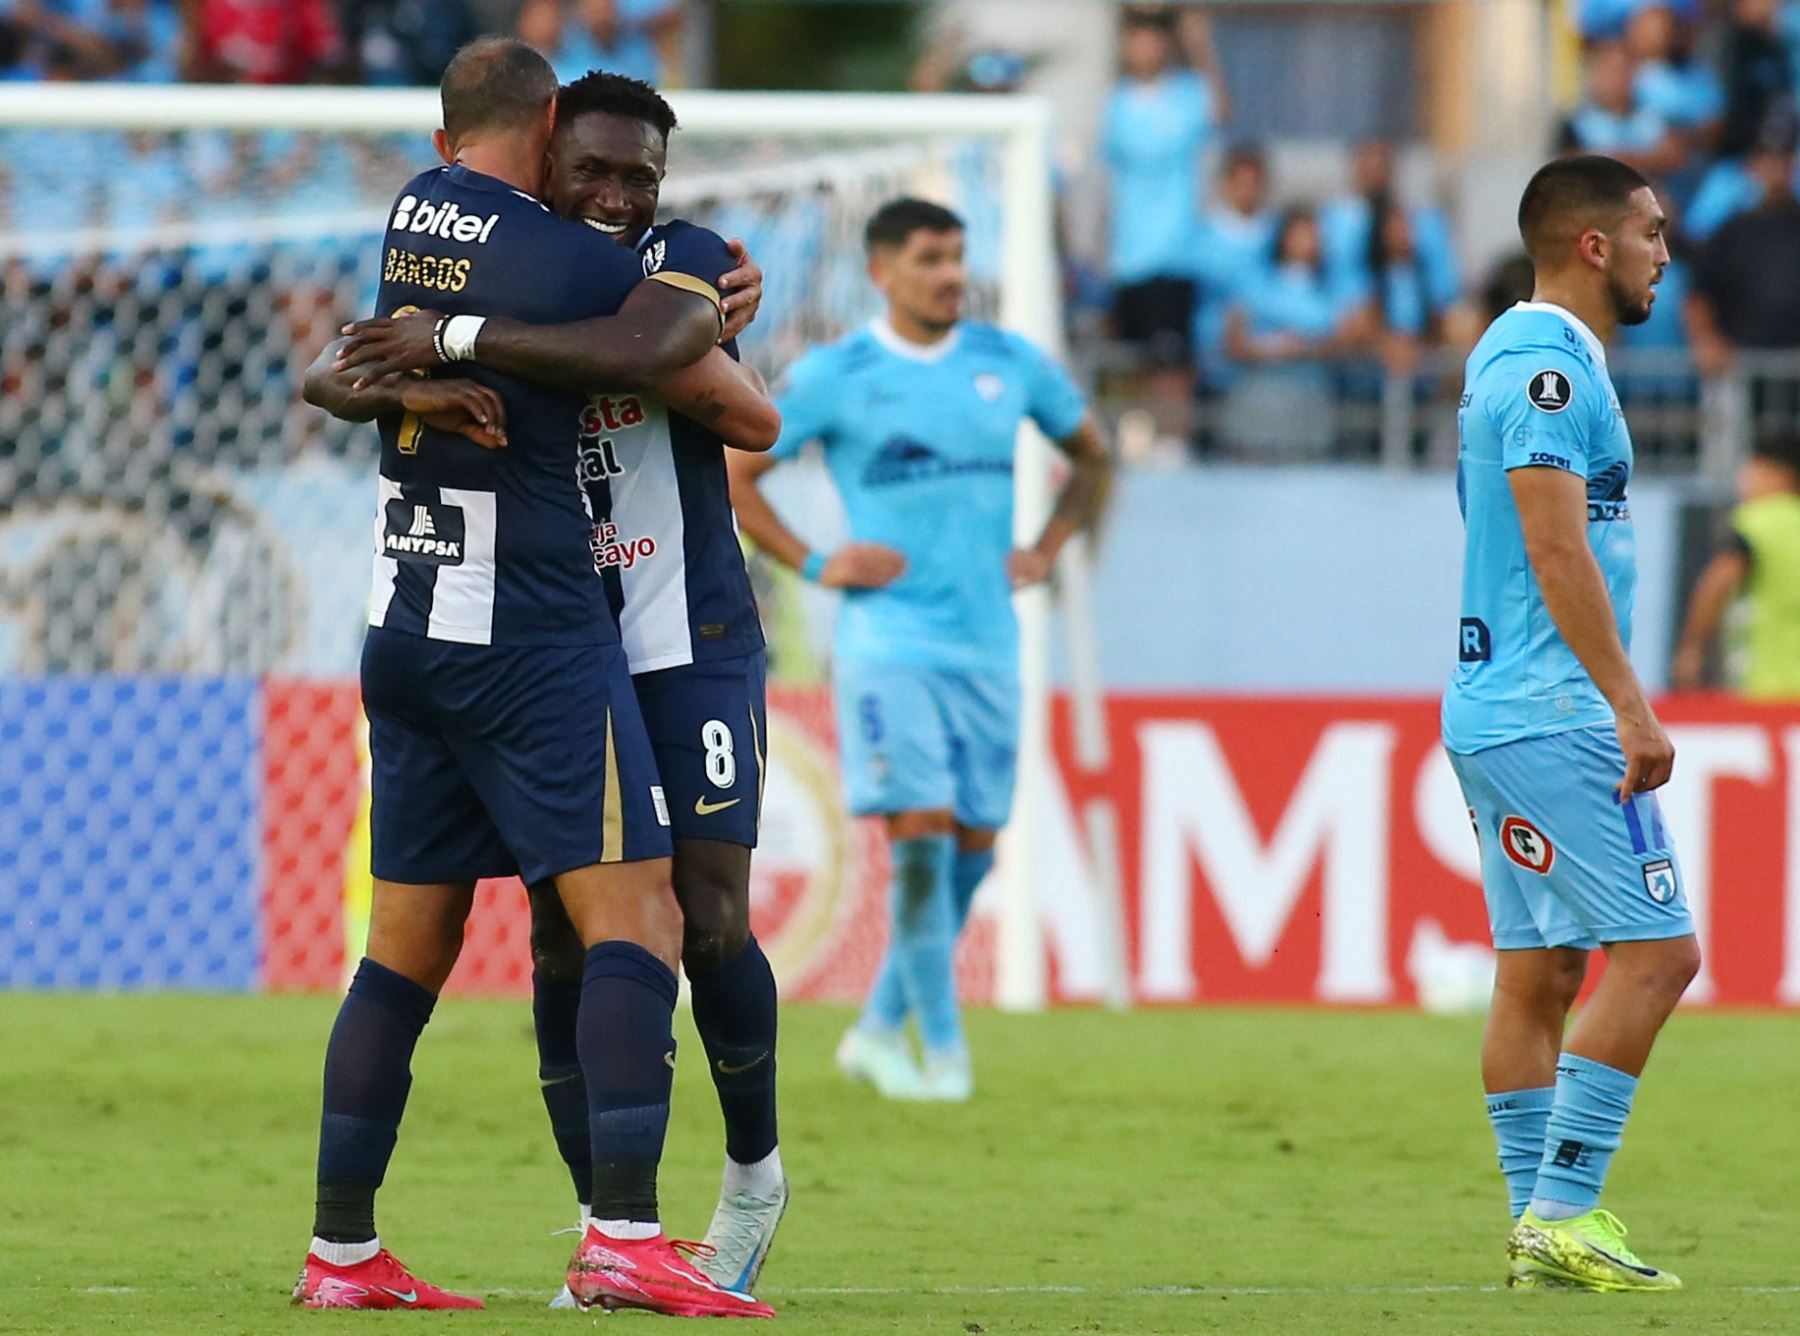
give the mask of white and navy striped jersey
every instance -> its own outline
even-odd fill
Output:
[[[505,403],[510,445],[489,451],[457,434],[437,431],[410,414],[381,419],[380,495],[376,518],[370,625],[436,639],[479,645],[615,644],[619,636],[589,549],[594,520],[578,472],[576,431],[585,409],[581,395],[518,382],[472,364],[457,371],[495,387]],[[558,323],[612,314],[644,274],[638,258],[589,228],[554,217],[540,202],[493,178],[452,165],[416,176],[400,193],[384,238],[379,313],[421,308]]]
[[[763,639],[731,507],[721,438],[641,393],[595,395],[582,415],[579,454],[595,522],[593,549],[633,674],[742,655],[762,648]],[[721,237],[705,229],[678,221],[654,228],[640,240],[634,260],[646,277],[660,278],[718,300],[717,279],[736,266]]]

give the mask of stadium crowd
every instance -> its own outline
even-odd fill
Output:
[[[1178,6],[1129,9],[1122,20],[1119,79],[1107,107],[1101,142],[1111,195],[1111,326],[1157,407],[1158,428],[1241,452],[1324,451],[1347,437],[1330,408],[1377,394],[1383,375],[1415,381],[1434,350],[1451,369],[1494,313],[1528,293],[1529,271],[1519,256],[1471,284],[1460,266],[1450,220],[1438,200],[1408,197],[1398,186],[1394,145],[1372,140],[1349,149],[1349,190],[1333,199],[1272,199],[1264,149],[1232,136],[1228,72],[1219,67],[1202,9]],[[1800,86],[1800,5],[1764,0],[1704,6],[1697,0],[1584,0],[1578,10],[1584,99],[1558,126],[1556,149],[1618,156],[1654,179],[1670,213],[1673,258],[1649,323],[1622,331],[1621,394],[1641,405],[1693,405],[1700,376],[1726,373],[1741,352],[1800,349],[1800,309],[1787,298],[1800,278],[1800,203],[1796,203],[1796,88]],[[1217,408],[1190,426],[1188,404]],[[1318,411],[1293,411],[1310,399]]]
[[[1091,139],[1111,205],[1104,254],[1070,262],[1071,328],[1113,403],[1145,403],[1161,440],[1262,457],[1378,453],[1384,412],[1442,404],[1460,357],[1494,313],[1521,295],[1518,259],[1473,276],[1458,254],[1453,202],[1404,189],[1397,145],[1379,139],[1344,147],[1344,190],[1277,195],[1267,149],[1233,126],[1231,83],[1203,5],[1127,6],[1120,18],[1117,78]],[[1673,257],[1650,322],[1621,333],[1620,390],[1653,432],[1662,408],[1691,423],[1702,378],[1742,365],[1739,352],[1800,349],[1800,307],[1786,298],[1800,274],[1800,200],[1795,197],[1800,15],[1798,0],[1580,0],[1572,12],[1582,40],[1582,100],[1559,123],[1556,148],[1618,155],[1657,180],[1671,216]],[[692,15],[676,0],[0,0],[0,79],[96,79],[433,84],[456,47],[477,32],[513,31],[548,54],[563,79],[600,66],[656,81],[681,68]],[[297,135],[188,136],[186,140],[7,134],[0,158],[0,221],[17,234],[59,229],[73,201],[126,239],[174,211],[176,200],[231,199],[239,182],[316,212],[365,206],[393,180],[401,145],[322,143]],[[1031,61],[1014,50],[957,51],[952,44],[925,52],[912,86],[1004,92],[1026,83]],[[203,258],[216,269],[232,249],[220,245]],[[1676,454],[1692,452],[1695,431],[1687,426]],[[1431,452],[1422,425],[1409,452]],[[315,301],[282,294],[283,309]]]

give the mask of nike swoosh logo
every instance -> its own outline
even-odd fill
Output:
[[[721,1058],[716,1065],[720,1073],[727,1075],[736,1075],[750,1071],[762,1063],[768,1058],[769,1054],[765,1051],[750,1062],[736,1066],[731,1065]]]
[[[574,1080],[581,1073],[572,1073],[561,1077],[551,1078],[540,1078],[540,1087],[545,1089]]]
[[[664,1061],[671,1070],[675,1070],[676,1065],[675,1053],[671,1051],[664,1054]]]
[[[1600,1256],[1620,1267],[1647,1277],[1654,1277],[1659,1273],[1653,1268],[1636,1265],[1627,1262],[1595,1244],[1584,1240],[1589,1248]]]
[[[418,1297],[416,1288],[403,1293],[384,1286],[380,1288],[402,1303],[407,1305],[416,1304]]]
[[[703,796],[696,799],[694,810],[696,815],[704,817],[737,805],[742,799],[736,798],[717,803],[709,803]]]

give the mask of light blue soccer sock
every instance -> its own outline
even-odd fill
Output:
[[[890,941],[868,997],[860,1024],[865,1029],[890,1032],[902,1029],[908,1016],[907,995],[902,981],[894,937]],[[995,863],[995,852],[991,848],[980,851],[956,850],[952,865],[952,897],[954,930],[958,937],[967,919],[975,893]]]
[[[1590,1211],[1597,1205],[1611,1158],[1619,1146],[1638,1081],[1634,1076],[1586,1058],[1566,1053],[1558,1061],[1554,1100],[1546,1128],[1544,1148],[1531,1203],[1532,1212],[1547,1220],[1567,1219]]]
[[[955,912],[955,926],[958,936],[966,923],[975,894],[995,863],[995,851],[991,848],[978,851],[958,850],[954,858],[952,875],[953,901]]]
[[[1546,1129],[1555,1094],[1555,1087],[1539,1087],[1486,1095],[1486,1110],[1495,1134],[1500,1168],[1507,1186],[1511,1216],[1517,1220],[1531,1202],[1544,1150]]]
[[[952,878],[955,839],[947,834],[893,842],[893,885],[891,891],[892,950],[907,1006],[918,1022],[922,1043],[929,1052],[961,1051],[964,1045],[956,997],[953,964],[955,935]]]

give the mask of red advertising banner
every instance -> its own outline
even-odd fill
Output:
[[[1120,938],[1129,996],[1143,1004],[1242,1002],[1465,1005],[1479,1000],[1490,964],[1474,833],[1438,739],[1435,700],[1122,696],[1107,703],[1112,758],[1101,774],[1076,766],[1066,703],[1057,702],[1052,725],[1058,764],[1040,823],[1047,882],[1037,889],[1052,1001],[1081,1002],[1102,998],[1118,967],[1107,944]],[[1693,696],[1666,701],[1663,713],[1677,747],[1675,779],[1660,795],[1708,959],[1691,1001],[1756,1006],[1800,1004],[1800,712]],[[753,866],[753,919],[789,997],[857,998],[867,986],[885,940],[886,853],[877,823],[847,818],[841,806],[828,694],[817,690],[773,693],[763,839]],[[263,753],[265,987],[337,988],[359,905],[366,905],[366,836],[358,820],[365,798],[354,685],[271,682],[266,689]],[[523,896],[513,882],[481,889],[453,989],[523,993],[530,975]],[[965,997],[978,1002],[993,997],[997,927],[984,897],[958,959]],[[1086,839],[1096,803],[1104,810],[1117,864],[1106,877]],[[1095,887],[1117,885],[1118,909]]]
[[[1459,791],[1438,743],[1437,702],[1428,700],[1121,697],[1108,703],[1113,758],[1104,775],[1076,773],[1066,708],[1056,712],[1055,732],[1071,813],[1095,799],[1115,805],[1132,995],[1147,1004],[1213,1001],[1412,1003],[1424,988],[1454,987],[1487,945],[1476,845]],[[1678,750],[1674,779],[1659,797],[1675,842],[1708,962],[1689,1000],[1732,1005],[1790,1005],[1800,1001],[1800,709],[1756,707],[1706,696],[1665,701],[1662,714]],[[1080,934],[1060,931],[1054,918],[1046,925],[1063,999],[1089,996],[1096,969]]]

